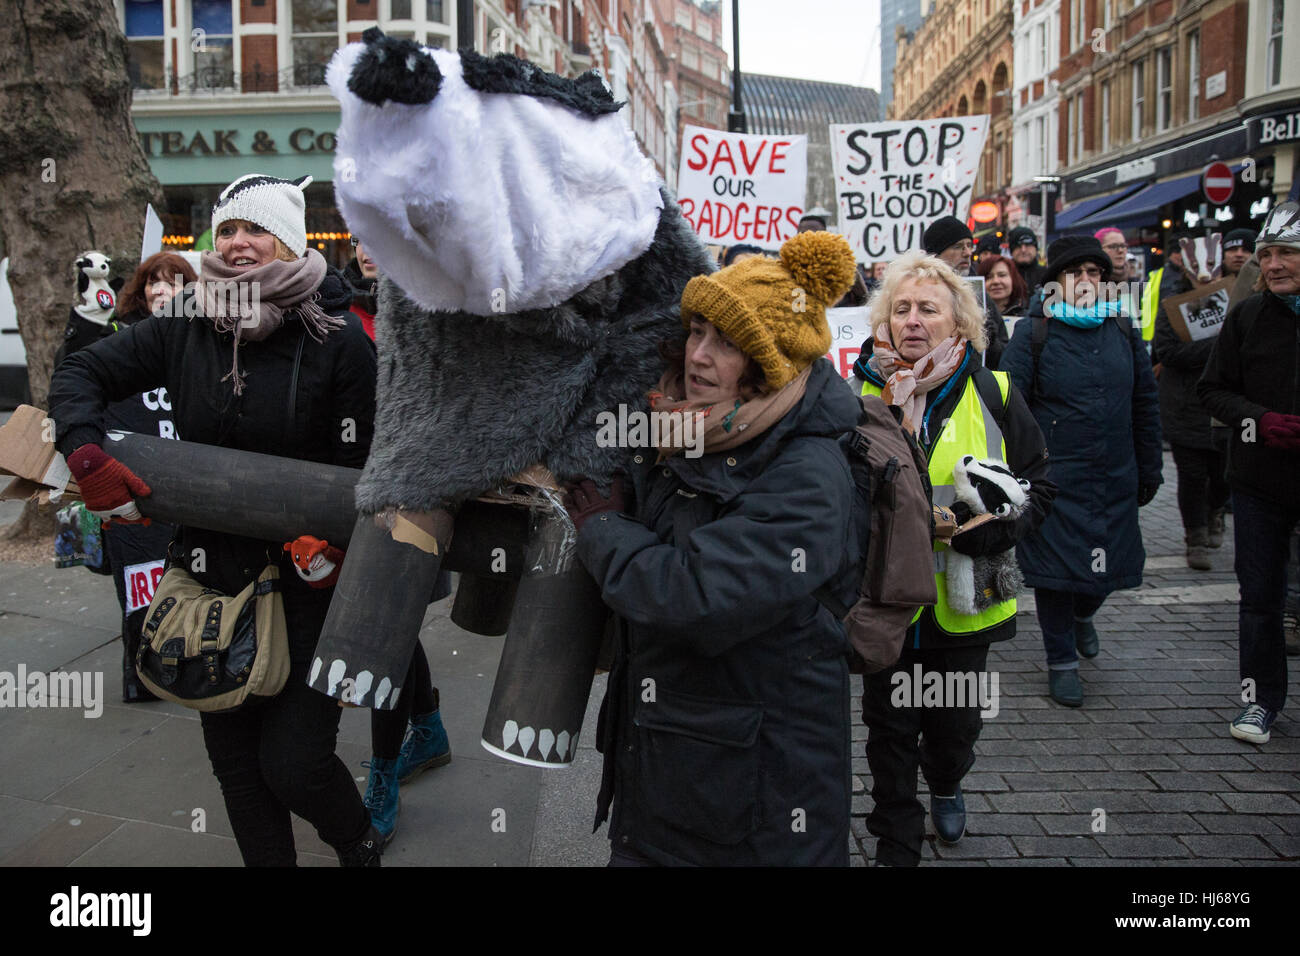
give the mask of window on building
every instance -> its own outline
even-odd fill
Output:
[[[1188,65],[1188,121],[1194,121],[1199,118],[1200,78],[1200,42],[1199,31],[1193,31],[1188,36],[1188,51],[1187,55]]]
[[[1079,160],[1085,154],[1085,123],[1084,94],[1080,93],[1076,98],[1075,123],[1074,137],[1076,142],[1075,160]]]
[[[125,4],[125,35],[127,39],[128,72],[133,89],[160,89],[166,87],[164,44],[164,13],[162,0],[128,0]]]
[[[337,4],[328,0],[293,0],[291,7],[292,27],[291,37],[293,72],[293,86],[300,87],[323,85],[326,66],[338,47]]]
[[[1076,130],[1078,103],[1078,97],[1071,97],[1067,102],[1068,115],[1067,120],[1067,154],[1068,160],[1072,164],[1078,159],[1079,151],[1079,142]]]
[[[701,17],[696,24],[696,32],[699,37],[711,43],[713,34],[712,31],[712,25],[710,21]]]
[[[1048,69],[1048,36],[1049,32],[1047,21],[1041,21],[1036,28],[1036,41],[1035,45],[1037,54],[1036,75],[1045,75]]]
[[[690,47],[682,47],[681,64],[684,69],[691,70],[699,70],[699,56],[698,51]]]
[[[1266,51],[1266,87],[1271,89],[1281,85],[1281,79],[1283,43],[1284,0],[1272,0],[1268,31],[1268,39]]]
[[[1047,174],[1047,162],[1048,136],[1045,117],[1039,115],[1035,122],[1035,141],[1037,156],[1037,168],[1034,172],[1038,175]]]
[[[201,88],[230,88],[234,86],[234,73],[232,7],[231,0],[192,0],[191,47],[193,51],[195,72],[195,86]]]
[[[1101,150],[1103,154],[1109,152],[1111,143],[1111,87],[1109,81],[1103,81],[1100,85],[1101,104],[1100,131]]]
[[[408,20],[412,19],[412,0],[389,0],[389,5],[388,20]],[[333,7],[336,4],[328,4]]]
[[[1072,0],[1071,35],[1071,50],[1079,48],[1087,37],[1085,0]]]
[[[1169,129],[1172,123],[1172,46],[1167,46],[1158,50],[1156,55],[1157,75],[1156,129],[1161,132]]]
[[[676,10],[675,19],[676,24],[688,30],[692,28],[692,18],[691,11],[687,8],[683,7]]]
[[[1102,29],[1106,31],[1110,30],[1112,23],[1112,4],[1115,0],[1101,0],[1102,14]]]
[[[437,23],[446,24],[444,0],[426,0],[426,20],[433,23]],[[435,44],[429,42],[431,46]]]
[[[1143,110],[1145,102],[1145,76],[1144,63],[1140,61],[1132,65],[1132,76],[1131,141],[1136,142],[1141,138],[1143,127]]]

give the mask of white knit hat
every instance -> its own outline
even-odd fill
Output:
[[[278,238],[297,256],[303,256],[307,248],[304,189],[313,179],[307,175],[291,181],[260,174],[248,174],[237,179],[223,190],[213,210],[211,224],[214,242],[221,224],[230,220],[245,220],[262,227]]]
[[[1256,253],[1268,246],[1281,246],[1300,249],[1300,205],[1295,202],[1285,202],[1276,206],[1270,211],[1256,240],[1255,247]]]

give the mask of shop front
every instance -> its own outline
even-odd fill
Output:
[[[136,112],[133,117],[142,147],[154,173],[164,188],[166,209],[158,210],[164,226],[164,247],[179,250],[210,247],[209,231],[211,211],[223,187],[244,174],[259,173],[290,180],[309,174],[314,180],[305,190],[308,242],[332,265],[342,268],[352,255],[348,229],[336,207],[333,188],[335,136],[339,120],[338,111],[321,111],[246,113],[197,112],[181,115]]]

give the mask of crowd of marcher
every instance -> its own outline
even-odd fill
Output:
[[[1112,591],[1140,586],[1145,557],[1138,515],[1162,484],[1162,436],[1173,451],[1189,567],[1204,569],[1224,538],[1230,500],[1240,595],[1240,668],[1245,705],[1230,733],[1262,745],[1286,699],[1284,612],[1293,586],[1300,414],[1295,327],[1300,310],[1300,210],[1276,207],[1258,234],[1237,229],[1225,239],[1224,274],[1259,272],[1253,289],[1232,307],[1217,338],[1185,341],[1158,304],[1197,285],[1173,246],[1140,295],[1132,293],[1128,244],[1119,230],[1055,239],[1041,265],[1033,232],[1012,229],[1003,248],[979,248],[967,224],[949,215],[929,225],[920,250],[866,268],[814,210],[776,255],[755,246],[726,249],[719,271],[691,279],[681,299],[682,335],[663,344],[664,375],[646,398],[648,409],[704,421],[702,456],[666,447],[620,476],[606,494],[576,475],[567,500],[581,559],[617,621],[608,689],[596,734],[605,761],[596,822],[608,819],[613,864],[847,864],[850,798],[850,648],[824,593],[854,553],[855,475],[843,450],[868,398],[883,400],[924,455],[934,505],[959,511],[959,531],[933,544],[936,602],[915,612],[895,663],[861,678],[879,865],[917,865],[925,833],[916,774],[925,775],[937,837],[953,844],[966,832],[962,780],[972,767],[983,718],[978,699],[934,703],[896,691],[914,675],[986,675],[990,644],[1015,637],[1018,580],[978,583],[973,608],[956,599],[955,567],[1012,568],[1033,593],[1053,702],[1075,708],[1085,703],[1079,663],[1101,652],[1095,616]],[[399,784],[451,758],[427,659],[418,641],[397,709],[372,711],[372,755],[364,797],[335,753],[340,707],[305,680],[338,573],[313,577],[291,559],[295,542],[269,542],[192,528],[140,527],[135,500],[151,489],[103,448],[106,428],[138,429],[139,398],[165,389],[172,434],[187,441],[358,468],[368,455],[375,404],[379,269],[359,241],[344,273],[307,244],[302,183],[253,174],[229,184],[212,210],[215,250],[203,253],[197,274],[174,255],[147,258],[122,293],[118,321],[68,341],[49,389],[58,442],[89,510],[117,520],[107,533],[114,567],[164,560],[219,593],[236,594],[270,565],[278,569],[289,639],[290,677],[282,692],[259,706],[201,716],[204,741],[246,865],[293,865],[292,813],[310,822],[344,865],[375,865],[397,826]],[[846,384],[824,358],[831,341],[826,312],[836,306],[868,306],[871,330]],[[1016,500],[974,519],[969,504],[970,475],[1002,471]],[[132,668],[145,608],[128,607],[123,587],[124,700],[150,700]],[[258,283],[253,315],[234,322],[209,289]],[[196,296],[197,321],[168,318],[163,301]],[[444,573],[430,601],[452,591]]]

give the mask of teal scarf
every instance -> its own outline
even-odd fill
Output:
[[[1106,319],[1122,313],[1122,303],[1113,300],[1096,302],[1090,307],[1082,308],[1063,302],[1045,304],[1045,310],[1048,315],[1067,324],[1080,328],[1087,329],[1099,327]]]
[[[1300,315],[1300,294],[1288,294],[1281,297],[1288,305],[1295,314]]]

